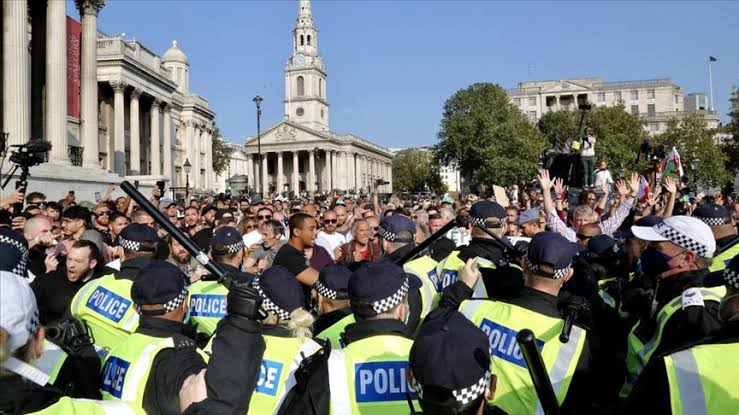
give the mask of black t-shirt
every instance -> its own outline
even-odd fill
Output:
[[[273,261],[273,265],[279,265],[284,267],[296,276],[309,267],[309,263],[308,260],[303,252],[297,249],[288,243],[286,243],[278,251]]]

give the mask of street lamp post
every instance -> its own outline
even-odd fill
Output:
[[[185,163],[183,165],[184,170],[186,174],[186,198],[189,191],[189,175],[191,171],[192,167],[192,166],[189,161],[189,159],[186,159]]]
[[[690,162],[690,166],[693,174],[693,182],[696,189],[696,193],[698,193],[697,172],[697,171],[700,161],[698,158],[692,158]]]
[[[264,193],[262,177],[262,165],[261,142],[260,122],[261,114],[261,103],[263,99],[260,95],[256,95],[253,99],[253,101],[256,105],[257,113],[257,136],[258,158],[258,165],[257,167],[260,192],[260,196],[263,196]]]

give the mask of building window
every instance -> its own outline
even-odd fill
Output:
[[[648,111],[647,109],[648,116],[652,117],[656,116],[656,108],[655,104],[648,104]]]
[[[531,122],[536,122],[537,118],[537,111],[528,111],[528,116]]]
[[[535,106],[537,104],[537,100],[536,97],[530,97],[528,100],[528,105],[531,106]]]
[[[605,102],[605,94],[604,92],[600,92],[598,93],[596,98],[598,102]]]
[[[307,35],[307,45],[310,46],[311,44],[311,35]]]
[[[304,44],[304,36],[302,35],[300,35],[300,46],[303,46]]]
[[[521,105],[521,99],[519,98],[514,98],[513,100],[513,104],[518,107],[522,106]]]
[[[622,99],[620,91],[616,91],[615,93],[614,91],[614,100],[619,101]]]
[[[325,109],[321,109],[320,114],[322,119],[323,118],[324,118],[325,115],[324,110]]]
[[[304,80],[303,76],[298,76],[297,81],[297,94],[298,96],[302,96],[305,94],[304,85]]]
[[[638,100],[639,98],[639,91],[637,90],[633,90],[635,91],[631,91],[631,100]]]
[[[631,105],[631,113],[634,115],[638,115],[639,113],[639,106],[637,105]]]
[[[659,132],[660,130],[660,124],[658,123],[652,123],[654,124],[650,124],[650,131],[655,132]]]
[[[679,103],[679,95],[675,95],[674,101],[676,105],[677,104]]]
[[[647,98],[650,99],[654,99],[655,97],[655,91],[654,89],[651,89],[647,90]]]
[[[319,97],[323,97],[323,82],[322,78],[319,78]]]

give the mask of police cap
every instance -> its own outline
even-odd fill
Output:
[[[411,218],[401,215],[393,215],[384,218],[378,230],[379,236],[390,242],[406,242],[410,243],[415,241],[416,225]]]
[[[409,361],[414,380],[412,386],[417,392],[422,401],[453,408],[461,408],[473,403],[486,392],[491,380],[490,363],[490,342],[481,330],[459,312],[455,310],[442,319],[430,321],[422,325],[410,351]]]
[[[164,261],[155,260],[150,263],[141,269],[133,283],[130,294],[133,301],[138,306],[140,314],[147,315],[162,315],[173,311],[182,305],[187,295],[186,281],[187,277],[179,268],[174,265]],[[144,305],[162,305],[162,308],[154,310],[141,310],[139,307]]]
[[[486,221],[491,218],[499,218],[501,221],[507,217],[505,209],[498,203],[486,200],[482,200],[475,203],[471,206],[469,214],[469,223],[476,226],[484,226]]]
[[[707,203],[699,206],[694,210],[692,216],[702,221],[710,226],[718,226],[731,223],[731,216],[728,211],[724,206],[713,203]]]
[[[403,268],[387,259],[377,262],[370,262],[362,264],[357,270],[353,272],[349,280],[348,285],[350,304],[353,313],[364,318],[372,317],[390,310],[402,302],[408,293],[409,289],[417,289],[420,285],[420,281],[416,278],[410,278]]]
[[[244,245],[243,238],[239,231],[235,228],[230,226],[224,226],[214,231],[210,241],[210,252],[215,255],[221,256],[234,254],[244,249]]]
[[[262,307],[265,311],[270,312],[276,315],[282,320],[289,320],[291,312],[301,307],[305,304],[305,299],[301,283],[297,281],[294,275],[284,267],[277,265],[273,265],[265,270],[261,275],[252,281],[252,285],[259,293],[263,300]]]
[[[537,276],[545,277],[553,279],[561,279],[566,275],[569,269],[576,251],[574,245],[560,234],[555,232],[542,232],[535,235],[531,240],[529,244],[526,259],[528,269]]]
[[[6,227],[0,227],[0,252],[3,252],[0,256],[0,271],[7,271],[25,278],[27,273],[28,251],[28,243],[21,233]]]
[[[348,285],[352,272],[347,266],[330,264],[324,267],[319,274],[319,279],[315,282],[315,287],[319,294],[327,298],[335,300],[344,300],[348,299]]]
[[[158,239],[156,231],[151,227],[147,225],[136,223],[131,223],[124,228],[118,237],[118,245],[129,251],[141,252],[146,251],[152,252],[156,250],[156,246]]]

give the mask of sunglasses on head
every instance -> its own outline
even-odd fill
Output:
[[[324,219],[324,223],[329,223],[334,224],[338,222],[337,219]]]
[[[270,215],[258,215],[257,218],[260,219],[264,219],[268,220],[272,218],[272,216]]]

